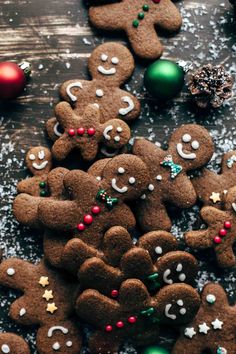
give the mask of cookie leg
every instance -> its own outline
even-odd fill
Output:
[[[162,230],[169,231],[171,228],[171,221],[167,213],[165,206],[162,204],[158,204],[158,206],[154,205],[148,201],[149,202],[143,201],[143,203],[138,206],[137,209],[137,215],[139,223],[143,231],[147,232],[149,231]]]
[[[236,266],[236,258],[233,251],[232,246],[228,246],[227,248],[223,247],[219,247],[219,250],[216,245],[215,249],[217,261],[220,267],[224,268]]]
[[[53,157],[59,161],[65,159],[70,152],[72,151],[73,147],[72,141],[66,136],[66,133],[64,133],[62,137],[55,141],[54,145],[52,147],[52,151]]]
[[[209,231],[207,228],[206,230],[198,231],[191,231],[186,233],[184,237],[185,237],[185,241],[187,244],[189,246],[193,248],[202,249],[210,248],[212,245],[212,241],[210,237],[209,236]]]
[[[131,23],[131,25],[127,30],[128,37],[131,44],[135,53],[139,56],[145,59],[155,59],[159,58],[162,54],[163,50],[163,47],[158,37],[155,29],[154,26],[146,27],[148,26],[139,26],[138,28],[134,28]]]
[[[199,337],[198,336],[198,340],[184,338],[177,341],[172,351],[172,354],[180,354],[178,353],[185,354],[202,354],[202,351],[204,348],[199,339]]]
[[[118,351],[121,343],[118,342],[118,338],[110,335],[108,337],[106,333],[97,332],[89,338],[89,346],[91,353],[96,354],[118,354]]]
[[[49,233],[49,231],[46,231],[44,235],[43,247],[44,251],[44,255],[48,262],[52,265],[57,268],[61,268],[62,266],[62,256],[64,248],[70,237],[62,237],[60,233],[59,236],[57,233],[53,232]]]
[[[87,161],[91,161],[95,159],[98,151],[98,143],[95,139],[94,141],[89,141],[86,145],[82,146],[81,147],[80,152],[83,159]]]

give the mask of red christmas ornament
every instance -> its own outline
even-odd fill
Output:
[[[88,214],[84,216],[83,220],[85,224],[89,225],[93,222],[93,218],[92,215]]]
[[[231,223],[229,221],[225,221],[224,226],[226,229],[230,229],[231,227]]]
[[[93,128],[89,128],[88,130],[88,134],[89,136],[93,136],[95,133],[95,129]]]
[[[5,100],[13,99],[20,95],[24,88],[26,83],[26,77],[30,72],[30,64],[25,62],[19,65],[16,64],[11,62],[3,62],[1,63],[0,64],[0,99]]]
[[[82,127],[77,129],[77,134],[81,136],[85,133],[85,129]]]

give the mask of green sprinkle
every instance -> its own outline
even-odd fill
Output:
[[[40,188],[46,188],[46,182],[40,182],[39,185]]]
[[[133,22],[133,27],[137,28],[139,26],[139,22],[136,18]]]
[[[144,19],[145,15],[143,12],[140,12],[138,15],[138,19],[140,19],[140,20]]]
[[[146,3],[144,6],[143,4],[143,10],[147,12],[148,10],[149,12],[149,7]]]
[[[40,191],[40,195],[41,197],[45,197],[47,194],[45,190],[41,190],[43,191]]]

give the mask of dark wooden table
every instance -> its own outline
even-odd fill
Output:
[[[24,95],[14,102],[0,103],[0,137],[1,141],[0,160],[0,214],[0,245],[4,252],[4,256],[18,256],[35,262],[42,256],[42,238],[40,233],[20,227],[15,221],[11,213],[11,204],[16,192],[16,183],[27,175],[24,164],[24,155],[28,148],[40,144],[49,145],[44,128],[45,121],[53,115],[53,107],[59,101],[58,88],[63,81],[76,78],[88,79],[87,68],[87,59],[96,45],[109,40],[119,40],[125,43],[125,37],[114,35],[103,37],[102,34],[91,29],[88,22],[87,11],[82,0],[0,0],[0,51],[1,61],[11,60],[18,61],[25,59],[31,62],[33,69],[32,77]],[[176,2],[183,15],[183,28],[177,36],[162,39],[166,46],[164,56],[173,60],[191,60],[195,68],[208,62],[216,64],[223,63],[232,74],[236,76],[236,25],[232,9],[227,0],[187,0]],[[169,134],[174,128],[183,123],[197,122],[206,126],[212,134],[216,145],[216,152],[212,165],[217,170],[221,153],[235,148],[236,140],[235,114],[236,106],[236,95],[220,109],[206,114],[197,112],[193,108],[186,87],[178,98],[161,107],[157,105],[156,101],[145,93],[143,86],[143,74],[145,65],[138,59],[137,65],[133,78],[125,87],[138,95],[142,103],[142,116],[132,127],[134,136],[145,136],[164,145]],[[206,265],[206,253],[197,255],[200,260],[200,270],[196,284],[200,289],[206,281],[212,280],[222,282],[232,301],[236,290],[236,275],[235,270],[220,272],[215,263],[211,253],[207,254],[210,260]],[[0,288],[0,330],[11,330],[23,334],[30,342],[34,342],[34,330],[21,328],[12,323],[7,316],[10,304],[17,294]],[[181,240],[184,231],[192,227],[198,217],[199,208],[195,206],[192,210],[184,211],[176,216],[173,232]],[[34,343],[32,353],[36,353]],[[168,346],[169,340],[163,339]]]

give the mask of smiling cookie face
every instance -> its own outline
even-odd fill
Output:
[[[89,60],[88,67],[92,77],[98,80],[109,81],[113,86],[116,84],[120,85],[130,77],[133,71],[134,67],[134,61],[132,56],[128,49],[122,45],[115,43],[105,43],[94,50]]]
[[[103,133],[104,143],[109,147],[118,149],[124,146],[128,141],[130,137],[130,130],[126,123],[120,120],[110,120],[112,121],[108,121],[104,128]]]
[[[173,151],[173,155],[176,155],[179,160],[182,166],[187,166],[188,170],[203,166],[205,164],[209,161],[213,153],[213,143],[211,138],[207,130],[201,126],[191,125],[185,125],[176,130],[173,134],[170,141],[170,150]]]
[[[40,146],[32,148],[28,151],[28,152],[26,156],[26,163],[28,168],[32,173],[34,175],[39,175],[46,174],[51,170],[52,166],[52,156],[50,150],[44,147]]]
[[[147,189],[149,178],[148,172],[145,164],[137,157],[132,155],[124,154],[114,158],[108,162],[103,171],[102,177],[109,185],[112,194],[116,195],[120,198],[128,200],[136,198],[140,193],[141,190],[145,191]]]

